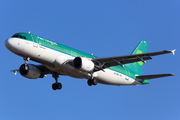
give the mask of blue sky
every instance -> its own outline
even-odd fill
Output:
[[[180,103],[179,86],[180,82],[179,69],[180,53],[179,55],[180,23],[180,2],[177,0],[142,0],[85,0],[61,0],[42,1],[33,0],[29,1],[17,0],[5,0],[0,5],[1,24],[0,31],[1,70],[0,89],[0,119],[5,120],[13,120],[11,119],[24,120],[40,119],[42,120],[63,119],[70,120],[74,119],[83,120],[118,120],[122,119],[129,120],[135,119],[142,120],[157,120],[161,119],[166,120],[180,120]],[[142,86],[109,86],[100,84],[90,87],[86,84],[86,80],[77,79],[69,77],[61,76],[59,80],[63,85],[62,91],[52,91],[51,86],[54,80],[49,74],[47,78],[33,80],[27,79],[23,77],[19,74],[15,76],[9,70],[18,68],[23,63],[23,59],[7,50],[4,45],[4,41],[15,33],[20,32],[29,32],[60,43],[95,55],[101,57],[117,56],[130,54],[140,40],[145,40],[149,42],[148,52],[177,49],[176,56],[170,54],[154,57],[153,60],[147,61],[144,67],[143,74],[173,73],[177,76],[172,77],[162,78],[152,80],[151,84]]]

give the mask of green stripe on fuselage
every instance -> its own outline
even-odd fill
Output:
[[[49,48],[57,51],[60,52],[67,54],[74,57],[82,57],[93,58],[97,58],[96,56],[86,53],[70,47],[66,46],[50,40],[43,38],[39,36],[27,33],[17,33],[14,35],[18,36],[19,35],[24,36],[26,37],[25,41],[26,40],[38,43],[38,44]],[[121,73],[130,77],[134,79],[135,79],[135,73],[134,73],[128,69],[120,66],[113,66],[115,67],[110,67],[109,69],[114,71],[117,72],[117,73],[114,73],[118,75],[119,72],[119,76],[121,76]],[[18,38],[20,38],[19,36]],[[22,37],[21,39],[23,39]]]

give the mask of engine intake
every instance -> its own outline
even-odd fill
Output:
[[[80,57],[76,57],[73,62],[73,64],[74,68],[78,69],[82,71],[88,72],[92,72],[93,71],[95,66],[93,62],[92,61],[85,58]]]
[[[26,64],[22,64],[19,69],[20,74],[25,77],[31,79],[36,79],[41,77],[41,71],[36,67],[30,64],[24,65]]]

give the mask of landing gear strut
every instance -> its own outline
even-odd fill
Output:
[[[54,90],[58,90],[62,89],[62,84],[58,82],[59,75],[57,74],[59,73],[53,73],[53,75],[52,75],[56,82],[52,84],[52,89]]]
[[[30,59],[30,57],[26,57],[28,58],[22,58],[24,59],[25,69],[26,70],[28,70],[28,62]]]
[[[30,57],[25,58],[24,56],[23,60],[24,58],[24,63],[27,64],[28,64],[28,62],[30,59]]]

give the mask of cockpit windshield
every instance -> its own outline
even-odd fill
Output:
[[[26,37],[18,34],[16,34],[11,37],[13,38],[19,38],[26,39]]]

